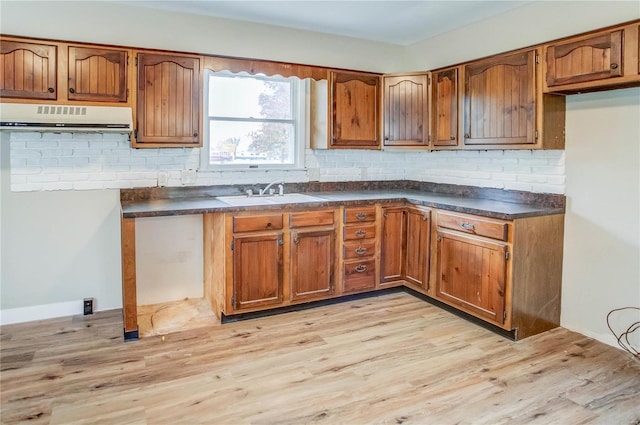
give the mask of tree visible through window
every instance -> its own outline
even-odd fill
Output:
[[[248,166],[252,168],[261,166],[296,165],[296,133],[298,122],[296,109],[297,89],[297,81],[278,77],[249,76],[226,73],[209,73],[208,78],[207,103],[205,123],[208,127],[209,157],[209,165],[217,165]]]

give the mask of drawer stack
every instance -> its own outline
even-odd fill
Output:
[[[375,205],[364,207],[348,207],[344,209],[343,246],[343,292],[348,293],[374,289],[376,285],[376,263],[375,258],[377,214]]]

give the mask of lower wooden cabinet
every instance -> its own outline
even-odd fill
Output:
[[[250,308],[280,305],[283,300],[283,235],[280,231],[256,235],[246,235],[234,236],[232,245],[233,257],[233,291],[231,301],[234,309],[238,310]]]
[[[423,294],[513,333],[518,340],[559,326],[564,214],[503,220],[406,204],[310,209],[256,213],[246,212],[204,215],[205,259],[205,294],[217,315],[234,315],[374,290],[396,285],[405,285]]]
[[[421,288],[428,289],[430,245],[430,233],[431,229],[430,210],[426,208],[411,206],[394,206],[383,208],[381,252],[381,284],[399,281]]]
[[[505,292],[507,259],[508,251],[505,243],[459,234],[445,230],[438,230],[437,239],[437,265],[436,296],[495,324],[502,325],[506,319],[505,304]]]
[[[334,268],[335,264],[335,230],[333,227],[328,229],[314,230],[299,230],[291,233],[291,300],[322,298],[333,295],[335,286]]]

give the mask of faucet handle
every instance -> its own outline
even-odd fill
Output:
[[[253,190],[251,189],[247,189],[245,192],[248,197],[254,196],[253,195]]]
[[[284,194],[284,182],[278,184],[278,192],[279,196],[283,196]]]

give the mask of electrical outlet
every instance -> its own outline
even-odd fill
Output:
[[[157,182],[157,183],[159,187],[163,187],[167,185],[168,183],[168,172],[166,171],[161,171],[158,173]]]
[[[84,315],[93,315],[94,313],[94,298],[86,298],[83,300],[84,310]]]

